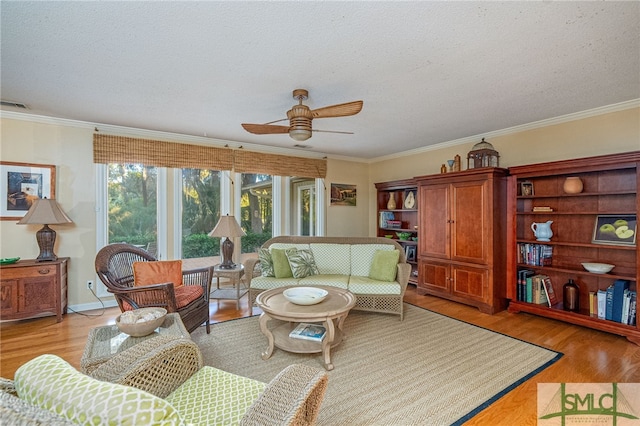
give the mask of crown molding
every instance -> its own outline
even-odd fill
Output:
[[[322,153],[303,151],[285,148],[273,147],[268,147],[261,145],[214,138],[136,128],[121,126],[88,122],[12,111],[0,110],[0,118],[14,119],[19,120],[42,124],[57,125],[85,129],[101,133],[132,137],[160,140],[170,142],[176,142],[189,143],[219,147],[227,147],[233,149],[245,149],[249,151],[309,158],[325,158],[326,154]]]
[[[455,146],[478,142],[482,138],[489,138],[507,135],[568,122],[629,109],[640,107],[640,98],[619,103],[547,119],[490,132],[480,134],[418,148],[413,150],[405,151],[369,160],[368,163],[372,163],[409,156]]]

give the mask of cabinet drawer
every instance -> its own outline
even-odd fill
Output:
[[[57,274],[57,265],[52,265],[45,264],[41,265],[33,266],[21,268],[3,268],[2,273],[2,279],[13,279],[32,278],[54,276]]]

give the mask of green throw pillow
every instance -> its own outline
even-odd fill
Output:
[[[399,256],[399,250],[377,250],[374,255],[374,256],[369,273],[369,278],[387,282],[395,281]]]
[[[286,254],[285,249],[271,249],[271,256],[273,261],[274,275],[277,278],[289,278],[294,277],[288,261]]]
[[[275,277],[273,262],[271,254],[268,249],[260,248],[258,251],[258,256],[261,269],[261,275],[265,277]]]
[[[319,273],[318,269],[313,256],[310,250],[291,248],[285,251],[294,278],[302,278],[313,275],[318,275]]]

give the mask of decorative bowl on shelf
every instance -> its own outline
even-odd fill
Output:
[[[393,235],[392,234],[389,234],[385,235],[385,238],[389,238],[389,239],[393,238]]]
[[[615,266],[616,265],[601,263],[590,263],[586,262],[581,265],[588,271],[592,273],[599,274],[604,274],[610,272]]]
[[[418,237],[412,237],[411,239],[415,242],[419,241],[418,240]]]
[[[167,314],[167,310],[159,307],[152,307],[148,308],[143,308],[124,312],[116,318],[116,325],[120,331],[133,337],[140,337],[148,335],[154,332],[155,329],[161,326],[164,321]]]
[[[322,302],[327,297],[328,293],[326,290],[320,288],[310,287],[293,287],[283,291],[283,295],[289,302],[300,305],[313,305]]]
[[[0,264],[2,265],[6,265],[13,264],[19,261],[20,259],[20,257],[15,257],[11,258],[4,258],[0,259]]]
[[[405,241],[409,239],[410,236],[411,238],[412,233],[408,232],[398,232],[396,233],[399,239]]]

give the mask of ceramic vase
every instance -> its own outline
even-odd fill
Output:
[[[564,182],[563,187],[564,192],[570,194],[574,194],[581,193],[583,189],[583,184],[579,177],[567,177]]]
[[[392,210],[396,209],[395,192],[390,192],[389,195],[389,199],[387,204],[387,208],[388,210]]]

